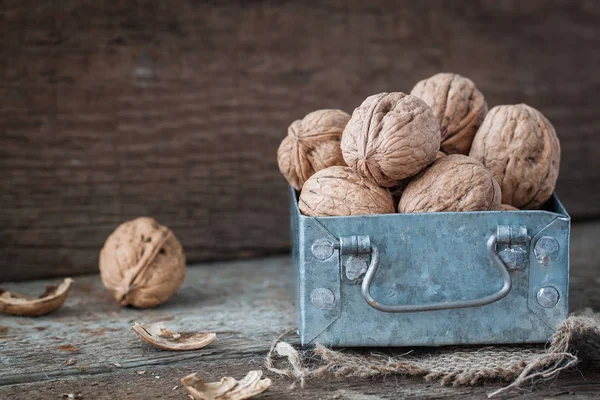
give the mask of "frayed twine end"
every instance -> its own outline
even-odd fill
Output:
[[[274,341],[266,358],[265,366],[268,370],[281,376],[286,376],[294,380],[291,388],[295,388],[298,382],[303,389],[310,378],[331,374],[337,377],[359,377],[363,378],[393,374],[411,376],[423,376],[426,381],[439,380],[443,386],[473,386],[490,379],[500,379],[511,383],[505,387],[489,393],[488,397],[495,397],[517,388],[529,381],[534,382],[553,379],[563,370],[572,368],[578,364],[585,353],[586,359],[600,359],[600,341],[600,315],[589,311],[569,316],[558,328],[547,348],[529,348],[510,346],[492,347],[476,350],[465,348],[448,348],[432,349],[426,355],[416,356],[410,352],[392,356],[383,354],[372,353],[366,354],[355,351],[333,350],[317,343],[312,351],[301,352],[281,339],[295,331],[291,330],[281,335]],[[275,354],[287,360],[289,367],[283,369],[275,367]],[[307,361],[314,358],[322,365],[309,367]]]

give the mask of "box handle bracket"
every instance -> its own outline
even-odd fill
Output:
[[[501,289],[494,293],[477,299],[409,305],[392,305],[379,303],[374,299],[370,293],[370,288],[380,264],[380,256],[378,247],[374,244],[368,241],[371,258],[371,261],[365,274],[361,286],[361,293],[366,302],[372,307],[380,311],[392,313],[415,312],[456,309],[481,306],[495,302],[507,296],[511,290],[512,286],[512,281],[507,267],[497,251],[496,246],[498,242],[498,231],[490,236],[487,242],[487,248],[488,254],[494,266],[500,274],[503,280],[503,285]],[[358,238],[353,241],[349,242],[351,249],[366,251],[367,240]],[[342,252],[344,246],[342,241]]]

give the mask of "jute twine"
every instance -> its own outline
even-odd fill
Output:
[[[563,370],[573,367],[582,362],[600,360],[600,313],[585,311],[568,318],[561,324],[546,346],[497,346],[480,348],[464,347],[451,347],[415,350],[391,353],[366,353],[355,350],[333,350],[317,343],[313,350],[299,351],[290,344],[281,340],[290,333],[288,331],[275,340],[266,358],[266,368],[275,373],[293,379],[293,386],[299,384],[303,388],[311,378],[318,378],[331,374],[337,377],[373,377],[393,374],[405,376],[421,376],[427,381],[439,380],[443,386],[472,386],[494,379],[510,382],[509,385],[488,394],[490,398],[517,388],[527,382],[537,382],[554,379]],[[278,357],[286,359],[282,362],[287,367],[276,367],[275,362]]]

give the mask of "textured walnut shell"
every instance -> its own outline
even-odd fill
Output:
[[[313,216],[342,216],[372,214],[394,213],[394,207],[392,196],[388,190],[377,186],[348,167],[334,166],[318,172],[305,182],[299,200],[299,208],[304,215]]]
[[[504,211],[518,211],[519,209],[515,207],[508,204],[501,204],[501,210]]]
[[[554,191],[559,172],[560,158],[560,143],[553,126],[538,110],[524,104],[498,106],[491,109],[475,137],[470,156],[482,162],[494,175],[502,190],[502,203],[509,204],[520,209],[537,209],[548,200]]]
[[[154,307],[168,300],[177,290],[185,278],[185,259],[181,245],[171,230],[161,225],[151,218],[139,218],[122,224],[110,235],[100,253],[100,260],[99,264],[102,281],[105,287],[113,292],[116,301],[123,306],[129,305],[141,308]]]
[[[142,340],[151,345],[164,350],[177,351],[194,350],[202,348],[216,340],[216,333],[185,332],[179,333],[169,329],[161,322],[148,324],[140,323],[136,323],[132,328]]]
[[[392,195],[395,205],[395,209],[398,204],[404,190],[413,178],[414,177],[410,177],[402,180],[394,186],[389,189]],[[447,155],[443,152],[438,150],[435,161]]]
[[[224,377],[218,382],[207,383],[196,373],[188,375],[181,379],[182,384],[194,400],[243,400],[252,398],[267,390],[271,386],[272,382],[269,378],[262,378],[262,370],[252,370],[242,380],[238,381],[231,377]]]
[[[441,150],[448,154],[468,154],[474,137],[488,110],[487,104],[481,92],[476,88],[474,83],[469,79],[453,73],[440,73],[419,82],[412,89],[411,94],[425,101],[432,109],[441,129]]]
[[[382,93],[368,97],[354,112],[344,131],[341,144],[342,154],[348,166],[383,187],[393,187],[403,179],[413,176],[435,160],[440,146],[440,129],[430,107],[423,101],[414,96],[397,93]]]
[[[294,121],[288,128],[288,135],[282,142],[278,150],[278,161],[279,169],[290,185],[299,191],[306,180],[315,173],[330,166],[345,165],[340,148],[340,141],[344,129],[350,119],[350,115],[340,110],[325,109],[311,112],[302,119]]]
[[[402,213],[413,212],[481,211],[499,210],[501,194],[499,185],[488,170],[478,161],[463,155],[449,155],[441,158],[411,181],[404,191],[397,210]]]
[[[414,177],[410,177],[402,180],[394,186],[389,189],[391,193],[394,200],[395,205],[395,209],[396,209],[400,199],[404,190],[413,178]],[[435,161],[447,155],[443,152],[438,150]]]
[[[18,316],[36,317],[47,314],[61,307],[67,298],[70,288],[73,282],[72,278],[66,278],[63,282],[55,286],[46,286],[45,292],[38,298],[33,298],[20,294],[0,289],[0,313]]]

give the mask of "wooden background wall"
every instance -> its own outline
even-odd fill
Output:
[[[171,227],[183,242],[189,261],[244,257],[288,251],[287,187],[278,172],[275,152],[290,122],[317,108],[341,108],[350,112],[368,95],[383,91],[409,91],[415,82],[440,71],[454,71],[472,78],[492,105],[525,102],[545,112],[560,134],[563,153],[558,193],[576,220],[600,217],[600,72],[600,7],[596,1],[343,1],[202,1],[17,0],[0,2],[0,280],[80,273],[97,270],[97,254],[109,233],[122,221],[146,214]]]

